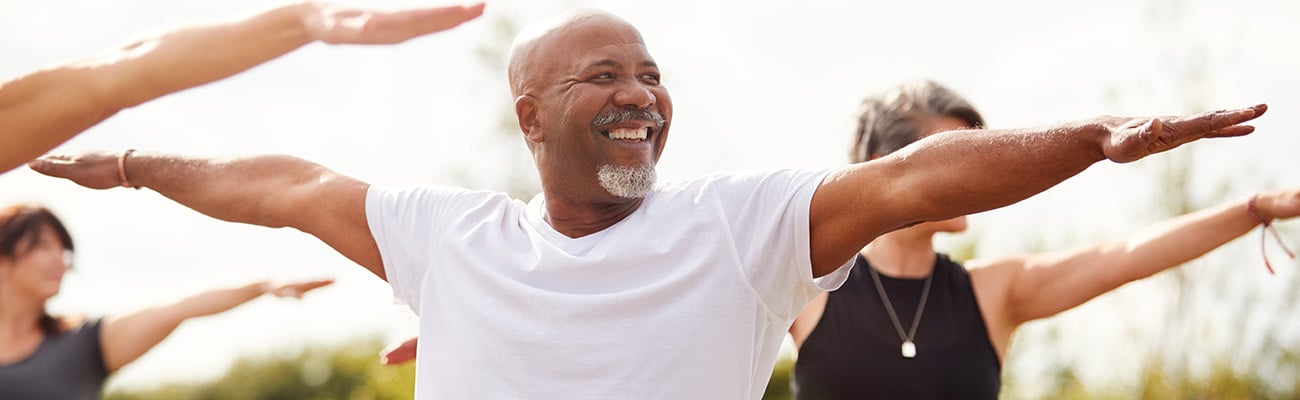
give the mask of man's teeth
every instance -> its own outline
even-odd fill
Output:
[[[611,139],[622,140],[645,140],[647,136],[649,128],[617,128],[609,130],[609,136]]]

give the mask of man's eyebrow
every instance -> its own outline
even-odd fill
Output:
[[[616,66],[619,64],[612,59],[603,59],[590,64],[586,68],[588,69],[596,67],[607,67]]]
[[[615,60],[611,59],[603,59],[598,61],[597,61],[590,64],[584,69],[588,69],[598,67],[604,67],[617,66],[618,64]],[[648,61],[643,61],[640,65],[644,67],[658,68],[657,64],[651,60],[646,60]]]

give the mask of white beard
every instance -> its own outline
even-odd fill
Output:
[[[626,166],[607,165],[601,166],[598,172],[598,179],[601,186],[614,196],[631,199],[643,197],[653,189],[657,176],[654,165]]]

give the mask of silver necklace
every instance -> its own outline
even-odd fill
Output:
[[[930,289],[934,271],[932,270],[925,280],[920,300],[912,323],[909,332],[905,333],[901,324],[895,312],[891,302],[885,291],[875,268],[869,267],[874,282],[893,324],[902,340],[901,353],[904,358],[915,358],[917,350],[913,340],[928,298],[928,294]]]

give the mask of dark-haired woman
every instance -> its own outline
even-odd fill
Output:
[[[206,291],[170,304],[165,304],[122,315],[87,319],[50,315],[46,310],[46,302],[59,292],[64,273],[71,267],[73,244],[71,236],[57,217],[43,207],[16,205],[0,209],[0,399],[38,400],[43,399],[76,400],[99,398],[103,383],[110,374],[135,360],[162,341],[184,320],[225,311],[267,293],[282,297],[300,297],[304,292],[329,284],[331,280],[310,281],[281,285],[259,282],[240,287]]]

